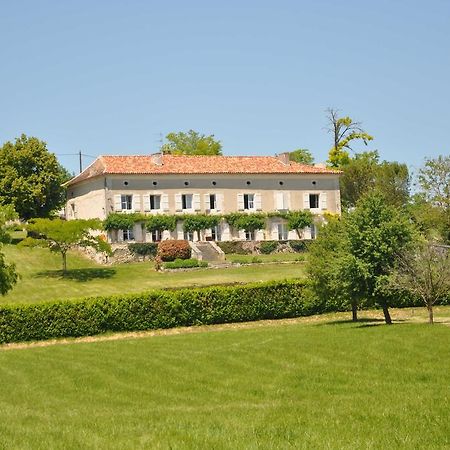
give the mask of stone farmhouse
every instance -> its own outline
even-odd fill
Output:
[[[339,171],[328,169],[320,165],[312,166],[289,161],[289,153],[273,156],[177,156],[157,153],[152,155],[130,156],[100,156],[86,169],[67,183],[67,203],[65,212],[67,220],[97,218],[104,220],[110,213],[175,214],[189,213],[218,214],[222,215],[234,212],[271,212],[307,209],[320,217],[325,212],[340,213]],[[288,230],[285,220],[279,217],[268,218],[266,229],[250,233],[231,229],[223,219],[215,229],[207,230],[203,239],[213,241],[242,240],[277,240],[298,239],[297,232]],[[108,237],[111,242],[133,241],[138,242],[149,242],[172,238],[195,240],[195,235],[183,231],[182,222],[174,232],[165,231],[162,235],[147,233],[139,225],[131,229],[110,232]],[[314,225],[304,231],[304,239],[315,238],[316,229]]]

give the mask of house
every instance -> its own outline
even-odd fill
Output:
[[[152,155],[130,156],[100,156],[80,174],[66,183],[67,191],[66,220],[96,218],[104,220],[112,212],[152,214],[182,214],[186,213],[227,214],[234,212],[283,212],[306,209],[320,216],[325,212],[340,213],[339,171],[326,168],[318,165],[312,166],[289,161],[289,153],[273,156],[202,156],[170,155],[157,153]],[[242,230],[232,230],[223,219],[215,229],[205,231],[207,240],[275,240],[298,239],[297,232],[287,230],[286,221],[279,217],[269,217],[266,230],[246,233]],[[148,242],[171,238],[194,240],[194,236],[184,232],[181,221],[174,232],[165,231],[162,236],[157,233],[147,233],[139,226],[109,234],[110,241],[127,241]],[[315,236],[315,225],[305,231],[303,237],[307,239]]]

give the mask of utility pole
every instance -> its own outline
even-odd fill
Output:
[[[78,154],[79,156],[79,169],[80,173],[81,173],[83,169],[82,168],[82,154],[81,149]]]

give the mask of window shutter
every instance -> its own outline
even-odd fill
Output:
[[[292,209],[291,208],[290,204],[291,198],[290,192],[284,192],[284,209],[288,210]]]
[[[176,211],[182,211],[182,194],[175,194],[175,201]]]
[[[144,211],[146,212],[150,211],[150,195],[148,194],[143,196],[144,204]]]
[[[161,209],[164,211],[169,211],[169,201],[168,194],[162,194],[161,197]]]
[[[220,194],[216,194],[216,210],[219,211],[223,210],[223,206],[224,198],[223,194],[219,193]]]
[[[199,211],[201,210],[200,195],[201,194],[193,194],[193,208],[195,211]]]
[[[256,210],[262,210],[262,205],[261,194],[259,193],[255,193],[254,196],[254,205]]]
[[[117,241],[119,242],[123,242],[123,230],[117,230]]]
[[[305,193],[303,194],[304,204],[304,209],[310,209],[309,194],[310,193]]]
[[[271,227],[271,239],[274,240],[278,240],[278,225],[280,225],[276,222],[272,222]]]
[[[133,211],[138,212],[142,211],[141,210],[141,196],[136,194],[132,196],[132,207]]]
[[[121,199],[121,195],[119,194],[115,195],[114,196],[114,210],[116,211],[120,211],[122,210]]]
[[[246,240],[246,235],[244,230],[238,230],[238,235],[240,240]]]
[[[241,194],[237,194],[237,200],[238,210],[243,211],[244,209],[244,194],[240,193]]]
[[[275,205],[276,205],[275,209],[279,210],[284,209],[283,200],[283,192],[275,192]]]
[[[204,194],[204,206],[205,210],[209,210],[211,209],[210,204],[210,194]]]
[[[221,240],[224,241],[229,241],[230,239],[230,228],[228,223],[226,222],[221,223],[223,224],[219,224],[219,228],[221,225]]]
[[[327,193],[321,193],[320,195],[320,199],[321,209],[323,210],[327,210]]]

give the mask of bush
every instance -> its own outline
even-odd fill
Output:
[[[83,299],[74,301],[59,301],[41,304],[0,306],[0,343],[67,337],[87,336],[107,332],[132,331],[195,325],[250,321],[268,319],[277,319],[307,315],[323,312],[323,308],[313,303],[309,299],[304,281],[284,281],[234,286],[219,286],[204,288],[164,291],[160,290],[139,294]]]
[[[128,244],[128,248],[131,253],[137,255],[142,256],[145,258],[147,256],[151,258],[153,258],[156,256],[158,248],[158,243],[130,243],[132,244]]]
[[[222,250],[225,254],[238,254],[242,255],[251,254],[251,250],[243,246],[246,241],[220,241],[216,243]]]
[[[274,252],[278,247],[278,241],[261,241],[259,249],[262,254],[270,254]]]
[[[308,250],[308,247],[309,241],[301,240],[290,240],[289,242],[289,246],[291,247],[293,251],[298,252],[304,252]]]
[[[160,242],[158,246],[157,256],[164,262],[174,261],[176,259],[181,259],[183,260],[191,258],[191,249],[188,241],[184,240],[166,240]]]
[[[207,267],[208,263],[204,261],[199,261],[195,259],[185,259],[187,260],[180,259],[176,259],[172,262],[168,262],[164,263],[164,268],[169,269],[190,268],[203,267]]]

